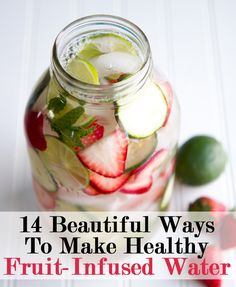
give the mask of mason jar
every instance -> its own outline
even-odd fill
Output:
[[[122,18],[106,15],[95,15],[76,20],[63,29],[57,37],[53,46],[50,68],[43,74],[33,91],[26,108],[25,117],[25,129],[32,172],[33,186],[40,208],[44,210],[87,211],[120,211],[124,210],[139,211],[152,211],[166,209],[171,199],[174,177],[175,159],[179,130],[179,106],[171,85],[161,73],[153,68],[150,46],[146,36],[136,25]],[[96,59],[92,58],[91,62],[96,64],[104,58],[111,59],[106,63],[102,63],[106,71],[114,69],[115,64],[129,70],[133,62],[129,60],[134,56],[127,56],[126,50],[139,59],[139,66],[137,70],[121,80],[114,80],[107,82],[96,82],[89,83],[80,78],[76,78],[73,73],[68,72],[68,64],[75,59],[82,62],[82,68],[77,69],[82,78],[89,72],[89,76],[94,77],[93,70],[88,70],[82,59],[77,59],[79,49],[86,39],[97,39],[94,45],[101,45],[112,50],[108,56],[100,56],[107,53],[103,51]]]

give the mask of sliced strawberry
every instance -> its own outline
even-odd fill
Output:
[[[40,112],[31,111],[27,111],[25,115],[25,128],[26,134],[28,138],[29,143],[33,146],[32,147],[36,148],[42,151],[44,151],[46,148],[47,147],[46,142],[43,131],[44,119],[44,117],[42,113]]]
[[[161,149],[154,153],[151,158],[138,168],[132,172],[136,174],[143,172],[148,175],[151,175],[153,171],[161,166],[161,165],[165,160],[168,154],[168,150],[166,149]]]
[[[129,176],[129,174],[122,174],[122,175],[115,178],[113,178],[105,177],[96,173],[91,171],[90,174],[90,184],[100,192],[103,193],[111,193],[117,190],[128,180]]]
[[[162,164],[165,159],[168,152],[167,150],[163,149],[159,151],[158,151],[144,164],[133,172],[134,173],[130,178],[126,184],[122,187],[121,192],[126,193],[135,194],[139,194],[147,192],[151,188],[153,180],[152,177],[152,173]]]
[[[160,176],[166,180],[168,180],[173,173],[174,173],[176,164],[176,158],[173,158],[171,161],[160,174]]]
[[[168,81],[164,81],[159,83],[158,84],[158,85],[161,89],[165,96],[167,102],[168,108],[167,115],[165,121],[163,125],[164,127],[167,124],[171,111],[173,103],[173,101],[174,97],[172,88],[169,82]]]
[[[33,187],[36,193],[37,199],[41,206],[47,210],[51,210],[55,208],[56,206],[56,193],[46,191],[34,178],[33,180]]]
[[[141,194],[146,192],[151,188],[152,184],[152,177],[150,176],[141,175],[137,176],[136,175],[132,175],[128,182],[122,187],[120,191],[124,193],[133,194]]]
[[[87,148],[77,154],[79,158],[84,164],[86,166],[91,170],[101,175],[108,177],[114,178],[122,175],[125,168],[125,161],[127,156],[128,142],[125,133],[118,129],[111,134],[103,138]]]
[[[96,190],[96,189],[91,186],[89,186],[85,188],[84,187],[83,192],[87,194],[87,195],[94,196],[101,194],[101,193]]]
[[[104,133],[104,128],[103,126],[98,124],[99,123],[94,122],[88,127],[90,128],[94,128],[93,133],[88,135],[81,138],[82,143],[85,148],[93,144],[97,141],[101,139],[103,137]],[[75,149],[77,153],[80,152],[81,148],[80,147],[76,147]]]

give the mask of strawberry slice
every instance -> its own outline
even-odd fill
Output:
[[[103,126],[98,124],[99,123],[94,122],[88,127],[90,128],[94,128],[93,133],[88,135],[81,138],[82,143],[85,148],[93,144],[97,141],[103,137],[104,133],[104,128]],[[78,154],[81,150],[81,148],[80,147],[76,147],[75,150]]]
[[[26,134],[28,138],[29,143],[33,146],[32,147],[36,148],[39,150],[43,151],[45,150],[47,146],[43,131],[44,120],[44,116],[43,115],[41,112],[31,111],[27,111],[25,117],[25,128]]]
[[[146,192],[151,188],[153,180],[152,177],[152,173],[162,164],[165,159],[168,152],[165,148],[161,150],[157,151],[147,162],[137,169],[133,171],[134,174],[132,175],[128,181],[122,188],[120,191],[124,193],[135,194],[141,194]]]
[[[118,129],[116,131],[98,141],[84,150],[77,153],[78,157],[83,163],[86,167],[95,172],[106,177],[115,178],[123,174],[125,167],[125,163],[127,155],[128,141],[124,132]]]
[[[129,178],[129,174],[122,174],[122,175],[115,178],[113,178],[105,177],[96,173],[91,171],[90,174],[90,184],[95,188],[101,193],[110,193],[114,192],[120,188],[128,179]]]
[[[89,186],[85,188],[84,187],[83,192],[87,194],[87,195],[94,196],[101,194],[100,192],[99,192],[91,186]]]
[[[137,169],[133,171],[133,173],[138,174],[142,172],[143,172],[148,175],[151,175],[154,170],[160,167],[165,160],[168,154],[168,150],[166,149],[161,149],[159,150],[153,154],[151,158],[138,168]]]
[[[151,176],[140,175],[136,176],[137,175],[132,175],[128,182],[124,185],[120,191],[123,193],[134,194],[141,194],[146,192],[151,188],[152,184],[153,181]]]
[[[174,97],[172,88],[169,82],[168,81],[164,81],[159,83],[158,84],[158,85],[161,89],[166,99],[168,108],[167,115],[165,121],[163,125],[163,127],[166,126],[167,123],[170,115],[173,103],[173,101]]]

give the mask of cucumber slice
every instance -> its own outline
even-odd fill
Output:
[[[151,156],[155,149],[157,144],[157,137],[155,133],[154,134],[144,139],[137,140],[135,139],[130,139],[129,141],[128,150],[125,168],[125,171],[128,172],[140,166],[141,165]]]
[[[175,179],[175,175],[173,174],[169,180],[165,189],[164,193],[160,202],[160,211],[166,211],[168,208],[171,198],[173,191],[174,183]]]
[[[52,136],[47,136],[45,137],[47,144],[47,148],[44,152],[40,152],[40,156],[50,172],[54,177],[58,183],[72,191],[76,192],[80,192],[82,188],[86,187],[89,182],[89,175],[87,170],[82,164],[75,154],[68,146],[63,143],[58,139]]]
[[[50,174],[49,172],[42,161],[37,153],[33,148],[29,148],[28,150],[31,164],[33,177],[37,180],[37,181],[44,189],[48,191],[53,192],[57,191],[57,187],[56,183],[53,178]]]
[[[149,136],[162,127],[165,121],[168,111],[167,103],[165,97],[160,89],[157,85],[152,82],[149,82],[142,88],[131,102],[125,105],[122,99],[117,102],[118,107],[117,110],[117,116],[119,122],[130,136],[134,138],[144,138]]]

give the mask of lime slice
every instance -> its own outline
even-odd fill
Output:
[[[134,55],[138,55],[132,43],[127,39],[117,34],[111,33],[103,33],[105,34],[101,34],[95,35],[89,38],[89,42],[95,45],[101,53],[107,53],[117,51],[122,52],[126,52],[130,53]]]
[[[151,156],[155,149],[157,144],[157,137],[155,133],[150,136],[144,139],[129,139],[128,151],[126,160],[125,171],[129,172],[133,170],[143,164]]]
[[[75,58],[71,60],[68,64],[66,69],[69,74],[75,78],[81,81],[86,83],[98,85],[99,83],[99,78],[98,73],[94,66],[90,63],[86,61],[79,58],[80,57],[75,57]]]
[[[87,186],[89,182],[89,175],[87,170],[82,164],[77,157],[73,151],[58,139],[52,136],[46,136],[47,148],[45,152],[40,152],[40,156],[48,169],[54,177],[56,181],[68,189],[72,191],[78,192],[83,188]]]
[[[165,121],[168,111],[167,103],[165,97],[159,87],[153,82],[149,82],[140,90],[133,100],[129,104],[125,103],[125,99],[119,100],[117,103],[118,107],[117,110],[117,114],[118,120],[123,127],[131,137],[138,138],[144,138],[152,134],[156,131],[162,127]]]
[[[91,59],[92,58],[99,56],[103,54],[103,52],[101,52],[97,46],[93,43],[88,43],[84,45],[84,47],[77,55],[79,58],[87,61]]]
[[[47,169],[44,164],[40,158],[38,154],[33,148],[29,148],[28,150],[31,164],[32,172],[33,176],[41,186],[43,188],[48,191],[53,192],[54,192],[57,190],[57,186],[54,180]]]
[[[131,42],[117,34],[108,33],[106,34],[99,34],[86,39],[86,43],[85,43],[83,48],[80,51],[77,56],[81,59],[88,61],[93,58],[97,57],[103,54],[116,51],[122,52],[126,52],[130,53],[134,55],[137,55],[136,51]]]

